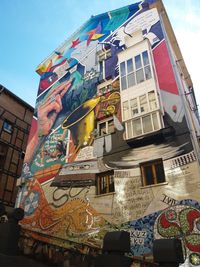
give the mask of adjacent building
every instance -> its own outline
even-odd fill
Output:
[[[17,180],[21,175],[22,168],[26,147],[33,114],[34,109],[28,104],[14,94],[3,86],[0,84],[0,201],[8,207],[14,207],[16,199],[17,193],[18,188],[16,186]]]
[[[101,248],[103,235],[107,232],[118,229],[130,231],[132,255],[143,258],[151,256],[153,240],[161,238],[181,238],[188,256],[186,262],[192,266],[200,259],[200,208],[199,139],[200,133],[198,112],[192,82],[164,7],[161,0],[147,0],[92,17],[69,39],[38,66],[37,71],[40,76],[38,95],[21,180],[21,189],[18,196],[18,205],[25,209],[25,217],[22,223],[31,245],[48,244],[49,256],[55,245],[62,256],[70,248],[81,254],[88,254]]]

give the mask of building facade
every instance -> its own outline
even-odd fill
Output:
[[[0,84],[0,201],[8,207],[14,207],[18,190],[16,186],[17,180],[21,175],[24,157],[30,128],[34,109],[7,89]]]
[[[107,232],[118,229],[130,231],[131,239],[131,251],[133,255],[142,258],[152,255],[153,240],[161,238],[181,238],[187,253],[187,264],[195,265],[196,260],[200,260],[200,204],[199,143],[199,121],[197,107],[192,82],[162,2],[154,0],[148,0],[92,17],[69,39],[38,66],[37,72],[41,75],[34,116],[21,179],[22,188],[18,197],[18,205],[25,209],[25,217],[21,224],[31,238],[57,246],[61,249],[74,249],[84,254],[93,249],[101,248],[103,235]]]

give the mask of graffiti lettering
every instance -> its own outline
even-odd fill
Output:
[[[147,232],[144,230],[133,230],[131,231],[130,232],[131,244],[134,245],[144,245],[145,238],[147,237]]]
[[[177,202],[175,199],[171,198],[168,196],[164,194],[163,195],[163,199],[161,201],[166,204],[170,206],[172,206],[178,203]]]
[[[129,178],[130,176],[130,171],[115,171],[115,177],[118,178],[124,177],[125,178]]]
[[[132,230],[134,231],[130,231],[130,237],[131,237],[135,238],[133,237],[138,238],[144,238],[148,235],[147,234],[145,230],[139,231],[141,230]]]

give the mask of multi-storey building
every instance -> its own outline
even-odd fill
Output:
[[[16,186],[17,180],[21,175],[22,168],[26,147],[33,114],[34,109],[29,105],[10,91],[4,87],[5,86],[0,85],[0,201],[8,207],[14,207],[15,202],[17,193],[17,188]]]
[[[153,240],[160,238],[181,238],[188,256],[187,261],[194,265],[200,257],[200,203],[199,144],[199,120],[192,82],[162,2],[154,0],[148,0],[92,17],[69,39],[38,66],[37,71],[41,75],[35,111],[21,179],[22,188],[19,194],[18,203],[26,211],[22,225],[31,238],[48,243],[49,252],[53,245],[67,249],[73,248],[81,253],[85,253],[101,246],[104,233],[115,229],[130,231],[131,237],[131,248],[133,256],[142,257],[151,255]]]

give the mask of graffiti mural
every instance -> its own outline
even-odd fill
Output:
[[[129,231],[131,236],[131,250],[134,255],[140,257],[152,255],[152,246],[154,238],[167,238],[178,237],[184,242],[189,262],[195,266],[195,260],[199,255],[200,240],[199,235],[199,185],[198,168],[192,145],[181,98],[171,60],[165,32],[157,8],[152,4],[158,2],[148,0],[92,17],[69,39],[38,66],[36,71],[41,76],[33,120],[26,152],[17,203],[25,212],[25,217],[22,222],[23,229],[32,237],[41,241],[67,248],[77,248],[80,252],[80,246],[101,248],[104,235],[107,231],[123,229]],[[149,50],[149,59],[146,51],[136,56],[127,63],[124,76],[120,58],[133,48],[137,47],[139,43],[146,43]],[[123,79],[127,77],[127,84],[132,83],[141,75],[145,76],[128,91],[122,87]],[[147,132],[127,139],[128,131],[141,131],[141,123],[146,124]],[[144,176],[144,170],[153,173],[152,184],[148,182],[148,175]],[[126,106],[128,102],[131,115],[126,121]],[[134,122],[139,123],[134,127],[128,127]],[[151,166],[145,164],[149,161],[153,162]],[[134,67],[130,64],[135,60]],[[154,163],[158,158],[160,163]],[[195,199],[191,202],[188,198]],[[126,96],[127,102],[123,102]]]

